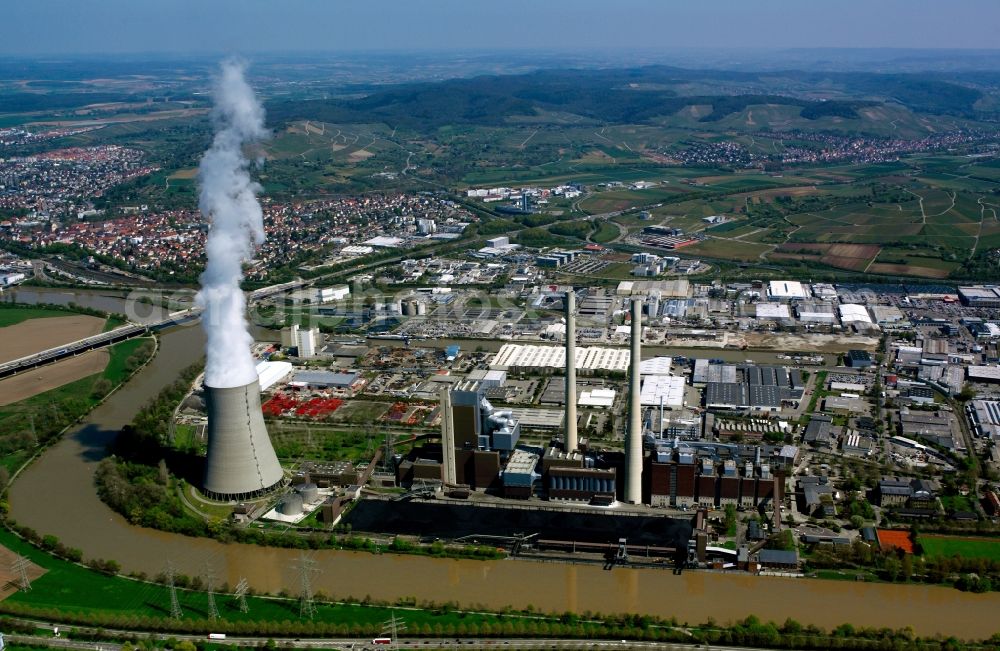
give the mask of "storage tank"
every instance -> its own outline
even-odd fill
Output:
[[[298,486],[297,490],[302,497],[303,503],[313,503],[319,500],[319,493],[318,486],[314,483],[306,483]]]
[[[417,315],[422,316],[426,315],[427,311],[427,304],[420,300],[417,304]]]
[[[303,498],[301,494],[293,492],[284,497],[277,507],[278,512],[282,515],[289,516],[295,516],[300,515],[303,511]]]
[[[242,500],[262,495],[284,484],[284,474],[267,433],[261,411],[259,381],[255,380],[243,386],[222,388],[205,386],[205,395],[208,418],[207,441],[208,445],[205,468],[204,492],[209,497],[222,500]]]

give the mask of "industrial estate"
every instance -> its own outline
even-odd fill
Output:
[[[336,61],[178,62],[174,71],[87,61],[65,71],[44,60],[0,65],[0,345],[0,577],[0,647],[213,648],[220,645],[340,648],[478,643],[630,646],[641,643],[798,648],[988,649],[1000,636],[1000,399],[1000,103],[1000,77],[987,54],[978,68],[956,59],[953,77],[861,61],[856,72],[827,72],[823,58],[787,72],[624,65],[616,61],[521,63],[504,60],[355,62],[349,75]]]

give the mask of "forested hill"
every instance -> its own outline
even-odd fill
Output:
[[[800,106],[802,118],[811,119],[827,116],[856,117],[856,109],[886,101],[900,103],[914,112],[977,118],[975,103],[984,95],[980,90],[927,75],[909,74],[772,72],[766,74],[723,71],[696,71],[660,66],[631,69],[607,70],[546,70],[523,75],[489,76],[393,86],[358,99],[289,101],[274,101],[267,106],[270,121],[279,124],[302,118],[335,123],[379,122],[421,130],[461,124],[504,125],[512,119],[547,113],[579,117],[607,124],[638,123],[673,114],[691,105],[708,105],[713,109],[699,119],[705,122],[716,121],[756,103]],[[797,90],[823,87],[846,99],[815,101],[794,96]],[[685,90],[703,84],[726,88],[726,94],[685,94]]]

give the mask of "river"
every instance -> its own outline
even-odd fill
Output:
[[[678,577],[666,570],[604,569],[599,566],[527,561],[471,561],[325,550],[313,553],[320,573],[313,581],[314,588],[330,596],[393,600],[404,595],[439,602],[454,600],[465,606],[536,608],[548,611],[636,612],[675,618],[696,624],[712,617],[721,624],[751,614],[779,622],[791,617],[801,622],[830,628],[847,621],[857,626],[912,627],[917,634],[985,638],[1000,629],[994,617],[1000,607],[1000,593],[977,595],[940,587],[825,581],[689,571]],[[194,576],[210,565],[215,574],[233,586],[243,577],[259,592],[297,591],[300,579],[293,568],[299,552],[190,538],[132,526],[98,500],[92,481],[94,469],[115,432],[132,418],[138,408],[201,356],[204,338],[200,328],[186,327],[163,333],[159,355],[132,380],[19,476],[10,491],[11,516],[19,523],[58,537],[64,544],[81,549],[86,558],[117,559],[125,572],[160,573],[169,560],[180,572]]]

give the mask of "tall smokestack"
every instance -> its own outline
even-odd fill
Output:
[[[565,451],[570,452],[578,448],[577,426],[576,362],[575,357],[575,291],[571,288],[565,295],[566,323],[565,343],[566,347],[565,401]]]
[[[204,485],[205,493],[210,497],[223,500],[246,499],[265,493],[283,483],[284,475],[266,431],[261,410],[259,381],[255,379],[244,386],[225,388],[206,386],[205,393],[208,418],[206,470]]]
[[[641,299],[633,297],[631,305],[631,360],[630,383],[630,422],[626,445],[626,470],[625,501],[634,504],[641,503],[642,493],[642,429],[640,396],[641,376],[640,370],[641,360],[641,314],[642,304]]]
[[[447,485],[456,485],[455,437],[454,426],[454,417],[450,391],[447,387],[440,390],[441,420],[441,434],[443,477],[443,482]]]

